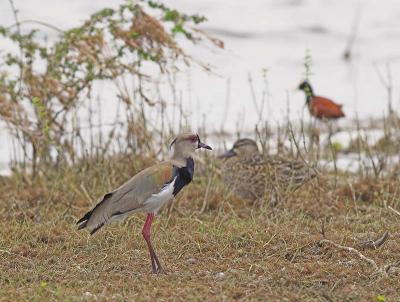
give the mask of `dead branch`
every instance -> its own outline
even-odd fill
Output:
[[[387,264],[381,267],[378,267],[378,266],[374,260],[367,257],[355,248],[340,245],[332,241],[327,239],[326,239],[321,240],[319,244],[328,243],[341,250],[347,251],[354,254],[358,255],[361,259],[368,263],[372,266],[374,270],[372,274],[373,276],[380,275],[387,276],[389,272],[389,270],[393,267],[399,267],[400,265],[400,260],[396,261],[397,262]],[[379,240],[384,241],[386,241],[385,237],[388,237],[388,232],[385,232],[384,236],[383,236],[377,240],[375,242]]]
[[[399,267],[400,265],[400,260],[396,261],[398,262],[391,263],[384,266],[380,269],[379,273],[388,274],[390,269],[393,267]]]
[[[389,236],[389,232],[387,230],[381,237],[375,240],[370,240],[364,241],[359,243],[360,246],[369,248],[376,249],[383,245],[387,240]]]
[[[378,266],[375,261],[367,257],[361,253],[361,252],[354,248],[340,245],[332,241],[327,239],[324,239],[320,241],[320,245],[321,244],[327,243],[341,250],[347,251],[354,254],[358,255],[360,258],[366,262],[368,262],[373,268],[375,272],[380,271],[379,267]]]

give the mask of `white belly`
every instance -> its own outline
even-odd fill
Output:
[[[149,213],[154,213],[156,214],[159,209],[166,203],[171,200],[174,196],[173,197],[174,184],[176,180],[176,176],[171,183],[166,186],[158,193],[153,195],[145,201],[144,205],[143,210]]]

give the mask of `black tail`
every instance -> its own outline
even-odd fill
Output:
[[[77,221],[78,226],[78,230],[80,230],[86,227],[88,222],[90,219],[95,210],[107,199],[112,196],[113,193],[112,192],[104,195],[103,199],[99,202],[97,204],[94,208],[85,214],[82,218]],[[101,223],[101,224],[97,226],[92,230],[90,231],[91,235],[92,235],[100,229],[104,224],[105,223]]]
[[[92,235],[97,232],[100,228],[104,226],[104,223],[102,223],[99,225],[91,231],[90,232],[91,236]]]
[[[92,210],[88,212],[76,223],[79,224],[78,229],[79,230],[86,228],[88,222],[93,212],[93,210]],[[101,223],[101,224],[97,226],[97,227],[90,231],[91,236],[92,235],[100,229],[104,224],[105,223]]]
[[[93,210],[92,210],[88,212],[80,219],[77,221],[79,222],[75,223],[79,225],[78,230],[80,230],[86,227],[87,223],[91,216],[93,212]]]

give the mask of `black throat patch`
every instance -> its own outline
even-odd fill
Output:
[[[186,162],[186,166],[179,168],[174,166],[173,171],[173,180],[176,176],[176,179],[174,185],[173,195],[175,196],[179,193],[181,189],[192,181],[194,172],[194,160],[190,157],[189,157]]]

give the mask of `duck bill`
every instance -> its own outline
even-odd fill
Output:
[[[231,149],[222,154],[217,157],[219,158],[227,158],[231,157],[236,156],[236,153]]]
[[[198,143],[198,148],[202,148],[210,150],[212,150],[212,148],[208,145],[201,142]]]

